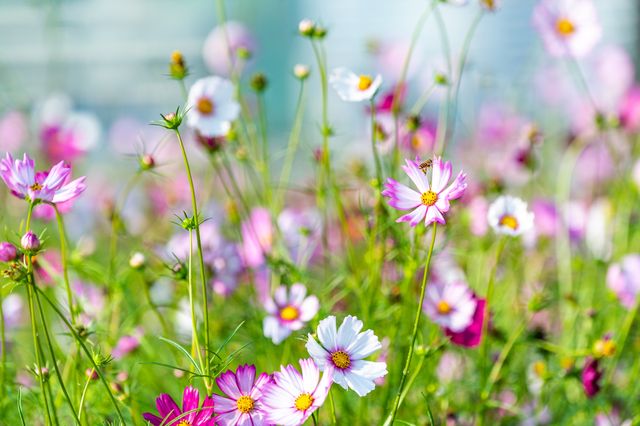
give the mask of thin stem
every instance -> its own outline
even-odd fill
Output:
[[[428,253],[422,280],[420,296],[414,321],[410,343],[405,362],[399,387],[391,413],[387,418],[384,424],[386,426],[392,425],[394,421],[401,402],[401,399],[407,377],[409,372],[414,349],[415,342],[417,337],[419,325],[422,314],[422,309],[425,295],[428,273],[436,239],[437,227],[437,223],[434,221],[432,229],[432,238]]]
[[[4,318],[3,301],[2,295],[0,292],[0,339],[1,361],[1,367],[2,369],[0,381],[0,389],[4,389],[5,382],[6,376],[6,353],[7,349],[6,345],[5,322]]]
[[[93,374],[96,370],[92,369],[91,370],[84,385],[80,401],[77,417],[81,419],[83,413],[84,403],[86,396],[89,384],[92,379]]]
[[[55,203],[53,206],[55,211],[58,230],[59,231],[61,263],[64,283],[71,317],[71,323],[75,325],[76,323],[76,310],[74,306],[68,272],[67,252],[66,233],[63,219]]]
[[[202,368],[203,363],[202,356],[197,329],[197,324],[195,302],[195,293],[193,279],[193,231],[189,229],[189,244],[188,267],[188,291],[191,314],[192,330],[192,354],[195,350]]]
[[[267,125],[266,108],[263,94],[259,93],[257,97],[258,101],[258,113],[261,133],[262,145],[262,166],[265,196],[267,204],[269,204],[271,197],[271,178],[269,156],[269,151],[267,131]]]
[[[620,333],[620,337],[618,339],[618,345],[616,353],[614,358],[609,368],[609,371],[606,378],[606,383],[612,383],[613,376],[615,373],[617,365],[623,351],[632,326],[637,315],[637,313],[640,308],[640,297],[638,297],[633,307],[627,314]]]
[[[336,414],[335,404],[332,390],[330,389],[329,393],[330,407],[331,420],[333,425],[337,425],[337,421]]]
[[[490,396],[492,388],[495,383],[498,379],[502,368],[509,354],[518,338],[526,328],[526,321],[524,321],[509,338],[502,350],[490,373],[481,395],[483,402],[487,400]]]

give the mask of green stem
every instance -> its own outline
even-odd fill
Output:
[[[393,424],[400,405],[405,383],[409,372],[414,349],[415,342],[417,337],[419,325],[422,314],[422,310],[426,289],[427,279],[430,267],[431,260],[436,240],[437,227],[437,223],[434,221],[432,231],[432,238],[425,265],[421,287],[421,291],[413,327],[410,343],[405,362],[399,387],[391,413],[384,423],[385,426],[389,426]]]
[[[202,356],[197,329],[197,324],[195,302],[195,292],[193,280],[193,231],[189,229],[189,244],[188,267],[188,291],[191,314],[192,330],[192,355],[194,351],[197,355],[202,369],[203,363]]]
[[[624,349],[632,326],[636,317],[638,311],[640,307],[640,297],[638,297],[633,307],[627,314],[621,330],[620,336],[618,339],[618,343],[616,353],[612,362],[609,369],[606,379],[606,383],[612,383],[613,377],[615,373],[616,367],[622,354]]]
[[[502,368],[509,354],[518,338],[525,329],[527,322],[525,321],[519,326],[506,343],[501,352],[497,361],[494,365],[490,373],[481,396],[483,403],[487,401],[490,396],[492,388],[495,383],[498,379]]]
[[[85,383],[82,393],[79,406],[78,413],[77,417],[81,419],[83,413],[84,403],[89,385],[92,378],[93,374],[96,370],[92,369],[89,374]]]
[[[68,272],[67,252],[66,235],[63,218],[55,204],[53,206],[55,211],[57,224],[59,233],[60,245],[60,252],[64,285],[71,317],[71,322],[74,326],[76,323],[76,310],[74,306]]]
[[[1,367],[2,369],[0,381],[0,389],[4,390],[5,381],[6,377],[6,353],[7,349],[6,345],[5,322],[4,317],[3,302],[4,300],[0,292],[0,339],[1,361]]]
[[[257,97],[258,101],[258,113],[261,133],[262,145],[262,166],[265,196],[265,199],[268,205],[271,199],[271,178],[269,156],[269,151],[267,131],[267,125],[266,108],[263,94],[259,93]]]
[[[337,422],[335,404],[332,390],[330,389],[329,393],[330,407],[331,420],[333,425],[337,425],[338,423]]]

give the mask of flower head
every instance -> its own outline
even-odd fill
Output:
[[[329,81],[341,99],[348,102],[357,102],[369,100],[376,94],[382,83],[382,78],[379,74],[374,78],[368,75],[358,75],[345,68],[336,68],[331,73],[329,77]]]
[[[476,309],[477,302],[468,286],[462,282],[453,282],[446,284],[439,281],[428,286],[426,292],[424,309],[428,317],[437,324],[454,332],[461,332],[472,323],[474,313]]]
[[[333,381],[345,389],[351,388],[360,396],[364,396],[375,388],[375,380],[387,375],[386,362],[378,362],[366,361],[365,358],[382,348],[378,338],[371,329],[361,333],[363,322],[353,316],[347,316],[336,331],[336,316],[330,316],[320,321],[317,330],[318,341],[310,334],[306,346],[320,370],[333,369]]]
[[[612,264],[608,270],[606,279],[607,285],[616,295],[623,306],[628,309],[632,309],[637,301],[640,294],[640,254],[630,254],[622,258],[619,263]]]
[[[280,371],[273,373],[273,380],[265,389],[261,400],[266,414],[266,422],[287,426],[293,426],[302,425],[311,415],[314,411],[321,407],[325,400],[332,384],[333,370],[329,368],[320,379],[320,371],[312,359],[300,359],[300,363],[302,374],[292,365],[282,366]]]
[[[580,57],[588,54],[601,37],[602,31],[595,6],[591,0],[541,0],[535,8],[533,14],[533,24],[541,36],[547,52],[555,57],[568,56]]]
[[[8,242],[0,242],[0,262],[9,262],[15,260],[17,256],[17,251],[16,247],[12,244]]]
[[[189,92],[188,101],[188,105],[187,122],[189,126],[195,129],[202,135],[208,137],[225,136],[229,131],[231,127],[231,122],[236,119],[241,108],[234,98],[234,88],[232,83],[228,80],[215,76],[211,76],[199,80],[194,83]]]
[[[264,335],[271,338],[274,344],[279,344],[283,341],[290,335],[292,331],[299,330],[310,320],[316,315],[319,309],[319,302],[316,296],[305,297],[307,291],[304,285],[296,283],[288,290],[286,286],[281,286],[276,289],[274,298],[268,298],[265,302],[265,308],[269,315],[264,319],[263,326]]]
[[[506,195],[508,196],[502,196],[497,199],[490,205],[487,216],[489,225],[493,228],[494,232],[501,234],[512,236],[518,236],[532,229],[534,221],[534,214],[528,211],[526,202],[518,198]]]
[[[469,348],[473,348],[479,345],[482,339],[486,310],[486,300],[477,298],[476,294],[473,294],[476,304],[471,323],[461,331],[457,332],[449,329],[445,329],[445,334],[449,337],[451,342],[457,345]]]
[[[14,160],[11,154],[7,153],[6,157],[0,161],[0,175],[13,195],[31,202],[41,201],[56,204],[74,199],[85,190],[85,176],[69,182],[72,167],[60,162],[47,171],[35,172],[35,162],[25,153],[22,160]]]
[[[205,397],[201,408],[200,406],[198,390],[189,385],[184,391],[183,396],[182,411],[172,398],[167,394],[161,394],[156,400],[156,404],[159,416],[149,413],[144,413],[143,418],[154,426],[164,425],[169,423],[178,426],[188,425],[191,426],[215,426],[215,419],[213,418],[214,410],[214,404],[213,399],[209,397]]]
[[[255,39],[246,25],[240,22],[228,21],[212,29],[206,39],[202,51],[204,62],[210,72],[226,76],[230,75],[243,61],[249,59],[255,51],[257,47]]]
[[[585,362],[581,375],[582,383],[584,391],[587,397],[590,398],[594,397],[600,390],[600,381],[603,374],[600,368],[599,364],[599,360],[589,357]]]
[[[465,173],[460,172],[453,182],[448,186],[452,173],[451,163],[447,161],[442,161],[440,157],[435,157],[430,162],[420,163],[416,157],[415,161],[407,160],[403,169],[418,188],[418,192],[390,178],[386,182],[382,195],[390,198],[389,204],[394,208],[400,210],[414,210],[410,213],[397,218],[397,222],[409,222],[411,226],[416,226],[423,220],[426,226],[435,222],[446,224],[443,214],[450,210],[450,200],[461,198],[467,186]],[[431,169],[431,180],[430,182],[427,173]]]
[[[264,414],[261,401],[263,393],[270,380],[269,374],[261,373],[256,380],[256,368],[252,365],[238,366],[235,373],[229,369],[216,378],[217,385],[226,396],[212,395],[217,415],[215,420],[220,426],[251,425],[265,425]]]

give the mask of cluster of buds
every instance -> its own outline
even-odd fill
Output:
[[[304,37],[321,40],[327,35],[327,29],[317,24],[309,19],[305,19],[299,22],[298,29],[300,34]]]
[[[184,60],[182,53],[179,51],[174,51],[171,55],[170,59],[169,68],[169,75],[174,79],[179,80],[183,80],[188,74],[188,69]]]

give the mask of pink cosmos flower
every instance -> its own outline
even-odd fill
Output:
[[[9,262],[15,260],[18,254],[17,249],[14,245],[8,242],[0,242],[0,262]]]
[[[629,254],[623,258],[619,263],[612,264],[608,270],[606,279],[607,285],[616,295],[623,306],[628,309],[633,308],[640,293],[640,254]]]
[[[533,14],[533,25],[539,33],[549,54],[556,57],[569,56],[581,57],[588,54],[601,37],[602,31],[595,6],[591,0],[541,0],[535,8]]]
[[[603,374],[599,367],[599,363],[598,359],[593,358],[589,357],[585,362],[581,375],[582,383],[584,391],[587,397],[590,398],[594,397],[600,390],[600,381]]]
[[[302,425],[311,415],[315,411],[323,405],[331,386],[333,378],[333,369],[329,368],[320,379],[320,371],[312,359],[300,359],[302,375],[293,365],[282,366],[280,371],[273,373],[273,381],[266,388],[261,399],[266,415],[267,422],[285,426],[293,426]]]
[[[469,348],[473,348],[478,346],[482,339],[484,320],[486,314],[486,300],[480,299],[474,294],[473,296],[476,301],[476,307],[472,318],[472,322],[462,331],[458,332],[448,329],[445,330],[445,334],[449,337],[451,342],[457,345]]]
[[[446,284],[442,282],[436,282],[429,285],[426,290],[424,310],[428,317],[437,324],[454,332],[460,332],[467,328],[472,322],[476,308],[477,302],[468,286],[462,282],[453,282]]]
[[[177,405],[173,399],[167,394],[161,394],[156,400],[156,404],[159,416],[147,412],[143,414],[143,418],[154,426],[173,424],[177,426],[184,424],[192,426],[215,426],[214,411],[214,403],[213,399],[209,397],[205,397],[201,408],[200,406],[198,390],[189,385],[184,391],[183,398],[182,411]]]
[[[621,123],[625,130],[632,132],[637,132],[640,128],[640,87],[634,85],[626,94],[622,100],[619,113]]]
[[[400,210],[414,210],[410,213],[397,218],[397,222],[409,222],[411,226],[416,226],[423,220],[426,226],[435,222],[446,224],[443,214],[450,209],[450,200],[456,199],[462,196],[467,186],[465,173],[460,172],[453,182],[448,186],[452,171],[451,163],[436,156],[431,162],[431,184],[429,180],[427,174],[420,169],[421,164],[416,157],[415,161],[407,160],[403,169],[419,190],[418,192],[390,178],[386,182],[382,195],[390,198],[389,204],[394,208]]]
[[[241,252],[244,261],[247,267],[255,268],[262,265],[265,261],[265,255],[271,252],[273,237],[273,229],[271,220],[271,216],[268,210],[264,208],[256,208],[252,210],[249,218],[242,224],[242,236],[243,240]]]
[[[264,420],[264,413],[261,400],[264,391],[270,380],[270,376],[265,373],[260,374],[256,380],[256,369],[254,365],[245,365],[238,367],[235,373],[229,370],[217,377],[216,382],[221,391],[225,393],[226,397],[214,394],[212,396],[216,409],[216,422],[221,426],[250,425],[260,426],[269,424]]]
[[[52,167],[50,171],[35,172],[35,162],[25,153],[22,160],[14,160],[11,154],[7,153],[6,157],[0,161],[0,175],[13,195],[31,202],[40,201],[56,204],[72,200],[81,194],[86,188],[84,176],[70,182],[71,167],[61,162]]]
[[[118,360],[129,354],[134,351],[140,346],[140,342],[144,334],[143,328],[139,327],[132,333],[121,337],[116,344],[115,348],[113,349],[111,354],[114,359]]]
[[[0,118],[0,150],[10,152],[16,151],[28,137],[28,125],[27,118],[21,113],[17,111],[9,111]]]
[[[437,124],[430,120],[424,120],[416,130],[412,132],[405,130],[405,133],[400,142],[402,148],[414,155],[423,156],[428,155],[434,151],[437,134]]]
[[[316,315],[319,309],[319,302],[316,296],[305,297],[307,292],[304,285],[298,283],[292,285],[289,291],[286,286],[281,286],[276,289],[273,299],[269,297],[265,302],[265,309],[269,315],[264,319],[263,328],[265,337],[270,337],[275,345],[279,344],[283,341],[295,330],[299,330]]]
[[[230,75],[238,59],[238,54],[244,51],[250,55],[256,50],[256,43],[254,38],[248,28],[243,24],[239,22],[228,21],[224,24],[216,27],[210,32],[205,41],[202,51],[203,58],[206,66],[213,73],[227,76]],[[229,57],[229,51],[231,51],[232,58]]]

